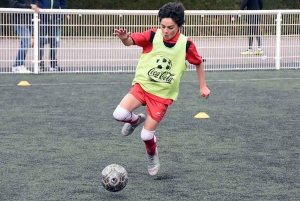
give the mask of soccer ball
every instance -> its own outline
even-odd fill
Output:
[[[111,192],[116,192],[120,191],[127,185],[128,179],[128,174],[125,168],[120,165],[116,164],[112,164],[107,166],[102,170],[101,182],[102,186],[107,190]]]
[[[169,71],[172,67],[172,64],[171,60],[167,58],[161,57],[162,58],[158,58],[156,61],[158,70],[159,69],[165,70]]]

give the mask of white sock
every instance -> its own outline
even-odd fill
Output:
[[[155,133],[155,131],[150,131],[146,130],[143,126],[143,128],[141,132],[141,137],[143,141],[147,141],[152,139]],[[156,139],[155,137],[155,141],[156,143]]]

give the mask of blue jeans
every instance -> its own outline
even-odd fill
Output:
[[[14,66],[18,66],[23,65],[25,64],[25,60],[28,50],[29,49],[31,45],[32,31],[32,26],[26,25],[15,25],[14,27],[20,39],[20,44],[17,55],[16,60],[14,64]]]
[[[59,25],[57,24],[53,21],[45,21],[42,19],[41,18],[40,30],[39,28],[40,33],[39,38],[40,51],[39,52],[39,59],[41,62],[41,64],[40,64],[43,69],[44,65],[44,48],[45,44],[47,41],[50,45],[50,61],[51,67],[53,67],[57,66],[57,48],[55,42],[56,42],[57,32]],[[46,42],[46,39],[44,38],[48,37]]]
[[[55,40],[55,46],[57,49],[60,45],[60,27],[57,27],[57,34]],[[45,44],[45,45],[50,43],[48,39],[48,36],[46,36],[44,44]]]

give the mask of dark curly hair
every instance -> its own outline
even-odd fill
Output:
[[[185,9],[182,3],[178,2],[170,2],[162,6],[159,10],[158,14],[160,23],[163,18],[172,18],[174,21],[178,26],[182,26],[184,23],[184,21]]]

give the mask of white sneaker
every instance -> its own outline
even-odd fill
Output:
[[[49,70],[50,71],[58,71],[57,68],[50,67]]]
[[[258,48],[258,49],[255,53],[260,55],[264,53],[262,49],[260,48]]]
[[[134,124],[126,123],[125,123],[122,129],[122,134],[125,136],[127,136],[133,133],[134,129],[138,126],[145,121],[146,118],[144,114],[140,113],[142,114],[138,114],[138,116],[139,118],[137,123],[133,125]]]
[[[250,55],[254,54],[253,50],[251,49],[247,49],[249,50],[239,53],[242,55]]]
[[[157,147],[155,153],[153,156],[151,156],[147,154],[148,158],[148,172],[151,176],[155,176],[158,172],[160,168],[160,164],[158,154],[158,152]]]
[[[32,73],[31,71],[27,70],[27,68],[23,65],[15,67],[12,68],[12,70],[13,73],[27,74]]]

